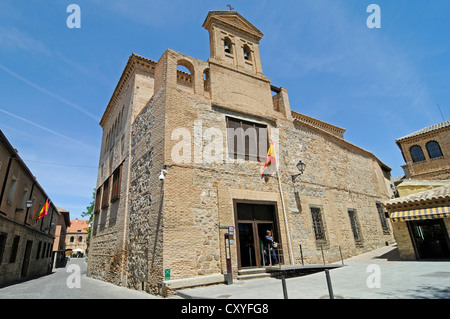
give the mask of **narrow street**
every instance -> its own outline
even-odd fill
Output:
[[[162,299],[141,291],[137,291],[117,286],[113,284],[90,278],[86,276],[87,263],[84,258],[72,258],[67,264],[65,268],[57,268],[52,274],[12,285],[0,289],[0,299]]]

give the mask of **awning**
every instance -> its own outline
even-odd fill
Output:
[[[426,208],[413,210],[399,211],[391,213],[390,216],[393,222],[402,221],[418,220],[433,219],[441,218],[450,217],[450,206],[441,206],[443,207]]]

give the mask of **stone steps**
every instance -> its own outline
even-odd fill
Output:
[[[238,271],[237,281],[238,280],[249,280],[254,279],[267,278],[271,276],[270,273],[267,273],[265,268],[253,268],[249,269],[243,269]]]

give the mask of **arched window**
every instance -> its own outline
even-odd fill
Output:
[[[71,235],[70,240],[71,243],[74,242],[74,236],[72,236]]]
[[[227,53],[231,54],[232,52],[232,43],[230,39],[229,38],[225,38],[224,41],[224,51]]]
[[[177,62],[177,83],[180,85],[191,88],[194,88],[194,67],[189,61],[182,59]]]
[[[410,148],[410,152],[412,157],[413,162],[417,162],[424,161],[425,159],[423,152],[420,146],[416,145],[415,145]]]
[[[78,237],[78,242],[80,242],[81,243],[83,239],[83,237],[81,236]]]
[[[440,157],[444,156],[443,155],[441,149],[439,145],[436,141],[431,141],[427,143],[426,146],[430,159]]]

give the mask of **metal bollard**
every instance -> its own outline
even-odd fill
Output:
[[[321,247],[321,251],[323,263],[325,266],[325,260],[324,256],[323,245],[319,246]]]
[[[300,243],[300,250],[301,258],[302,266],[304,266],[304,262],[302,249],[302,245]]]
[[[283,290],[284,299],[288,299],[288,296],[286,282],[285,277],[283,274],[281,277],[282,282],[282,286]]]
[[[279,265],[280,270],[281,268],[281,258],[279,244],[277,247],[277,257]]]
[[[329,271],[327,268],[325,271],[327,283],[330,299],[334,299],[334,295],[333,291],[330,277],[329,272]]]
[[[344,261],[342,253],[341,246],[339,246],[340,256],[341,258],[342,264],[344,267]]]

